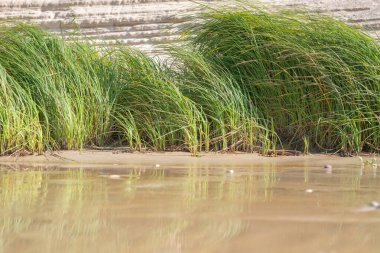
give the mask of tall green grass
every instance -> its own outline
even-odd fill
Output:
[[[172,61],[171,65],[161,63],[134,50],[123,49],[116,54],[120,68],[122,84],[119,88],[117,102],[115,108],[115,119],[119,142],[124,143],[135,149],[148,148],[156,150],[187,150],[195,154],[199,151],[221,151],[239,150],[252,151],[262,144],[270,142],[276,136],[259,123],[253,109],[249,106],[247,98],[233,81],[214,71],[204,59],[186,50],[172,48]]]
[[[209,62],[199,53],[193,48],[171,48],[171,54],[174,58],[171,68],[176,70],[176,79],[180,81],[181,85],[179,87],[182,93],[193,102],[202,112],[204,121],[201,135],[205,151],[212,150],[234,151],[238,150],[253,151],[264,146],[264,149],[276,148],[277,138],[276,134],[270,130],[268,122],[264,119],[260,118],[255,107],[250,103],[248,94],[240,88],[229,72],[221,70]]]
[[[127,146],[135,150],[186,150],[196,154],[200,151],[259,151],[265,154],[276,149],[289,148],[324,151],[328,150],[349,152],[378,151],[380,141],[380,48],[377,41],[358,30],[332,18],[324,16],[291,12],[268,12],[246,4],[244,8],[234,7],[210,9],[201,15],[197,22],[183,29],[186,46],[169,48],[170,60],[165,62],[147,56],[137,50],[121,46],[97,51],[89,44],[74,40],[67,42],[34,26],[15,23],[7,23],[0,27],[0,154],[8,154],[23,150],[40,153],[49,149],[80,149],[87,145],[104,146]]]
[[[220,75],[225,76],[226,71],[238,84],[240,88],[248,93],[250,101],[257,109],[261,117],[274,121],[275,129],[281,140],[289,146],[301,149],[305,139],[316,150],[340,150],[348,152],[358,152],[362,150],[378,150],[380,142],[380,79],[380,47],[376,40],[356,29],[332,18],[325,16],[284,11],[270,12],[259,9],[254,6],[245,5],[244,8],[230,7],[210,10],[200,16],[200,21],[185,29],[189,43],[213,65],[221,69]]]
[[[0,152],[1,154],[13,151],[25,149],[36,151],[41,153],[43,149],[43,133],[42,126],[39,120],[37,105],[29,93],[20,87],[11,77],[7,75],[6,71],[0,66]]]
[[[257,137],[255,132],[265,132],[260,128],[252,109],[240,89],[227,78],[220,76],[194,55],[177,52],[177,64],[180,60],[183,66],[174,70],[165,64],[127,47],[120,47],[98,52],[89,45],[78,41],[66,42],[33,26],[21,24],[13,24],[0,30],[0,80],[3,88],[1,92],[2,100],[0,130],[2,154],[15,152],[22,149],[39,153],[47,149],[77,149],[89,145],[127,145],[136,150],[148,149],[157,150],[187,150],[195,154],[203,150],[229,150],[246,149],[253,150],[253,145],[260,145],[257,139],[267,138],[268,133],[264,133],[262,137]],[[202,71],[202,77],[198,78],[198,71]]]
[[[114,116],[119,130],[119,138],[121,142],[124,142],[134,149],[151,148],[155,150],[186,149],[196,154],[198,149],[200,138],[198,133],[202,131],[203,123],[203,116],[194,103],[190,100],[180,91],[178,82],[173,77],[172,71],[165,66],[154,59],[150,58],[135,50],[127,49],[122,49],[116,54],[121,73],[121,85],[118,92],[118,98]]]
[[[4,141],[0,145],[0,153],[11,152],[18,148],[25,148],[32,151],[40,152],[44,149],[53,148],[73,149],[82,148],[84,144],[89,143],[101,145],[108,139],[111,128],[111,113],[115,99],[113,92],[113,85],[116,81],[113,68],[106,56],[102,56],[87,44],[77,42],[67,43],[63,40],[47,33],[36,27],[23,24],[9,24],[0,28],[0,75],[3,88],[1,92],[3,106],[1,110],[4,111],[0,128],[0,135]]]

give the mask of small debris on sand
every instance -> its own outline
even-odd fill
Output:
[[[156,164],[155,167],[158,168],[160,167],[160,164]]]
[[[231,174],[235,173],[234,172],[234,170],[230,169],[226,171],[226,173]]]
[[[369,204],[369,206],[374,207],[372,208],[380,209],[380,203],[376,201],[371,201]]]
[[[356,212],[371,212],[378,211],[380,208],[380,203],[376,201],[372,201],[365,206],[355,209],[353,210]]]
[[[119,175],[113,174],[115,175],[110,175],[109,178],[112,179],[119,179],[122,177]]]
[[[328,164],[327,163],[324,167],[324,168],[326,172],[326,173],[331,174],[332,172],[332,165]]]
[[[305,192],[308,193],[313,193],[314,190],[312,189],[306,189]]]

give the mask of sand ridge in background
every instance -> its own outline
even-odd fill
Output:
[[[78,0],[74,1],[68,0],[0,0],[0,20],[24,20],[38,24],[50,31],[58,34],[69,35],[76,37],[89,39],[94,43],[100,46],[107,45],[113,45],[118,42],[134,46],[151,55],[166,55],[162,49],[163,45],[178,43],[179,39],[178,28],[184,24],[193,21],[192,16],[198,11],[196,2],[184,0],[175,1],[159,0]],[[311,10],[336,16],[351,23],[360,25],[375,38],[380,30],[380,1],[375,0],[261,0],[255,2],[263,4],[265,7],[274,6],[293,8],[306,8]],[[213,6],[215,2],[223,2],[230,3],[234,1],[209,1],[205,3]],[[79,34],[77,28],[81,29]]]

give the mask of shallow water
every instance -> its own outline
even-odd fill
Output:
[[[120,165],[109,168],[92,168],[27,167],[0,167],[0,252],[155,252],[159,253],[180,252],[293,252],[331,253],[336,252],[380,252],[380,211],[367,205],[372,201],[380,201],[380,189],[379,172],[373,166],[341,162],[330,171],[307,160],[300,163],[275,163],[271,162],[249,166],[236,164],[228,167],[207,165],[168,166],[142,165]]]

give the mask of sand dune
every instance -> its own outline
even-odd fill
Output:
[[[93,40],[97,45],[108,45],[120,42],[136,46],[149,54],[162,54],[161,45],[178,42],[178,27],[191,19],[192,14],[198,11],[195,3],[188,1],[134,0],[16,0],[0,0],[0,20],[12,19],[25,20],[39,24],[52,32],[61,33],[65,36],[73,32],[79,27],[81,28],[81,37]],[[263,0],[262,3],[267,6],[282,6],[304,8],[308,8],[314,11],[330,13],[355,24],[362,25],[364,29],[374,36],[380,31],[380,1],[374,0],[274,0]]]

